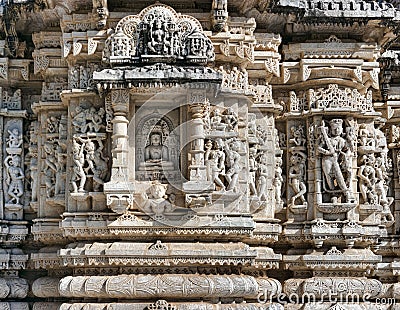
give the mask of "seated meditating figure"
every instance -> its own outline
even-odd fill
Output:
[[[162,167],[165,171],[166,168],[168,170],[173,169],[173,163],[169,161],[169,151],[167,146],[163,145],[162,140],[162,136],[160,132],[152,132],[149,137],[150,141],[149,145],[145,146],[144,155],[145,162],[140,163],[139,170],[150,169],[158,169]]]

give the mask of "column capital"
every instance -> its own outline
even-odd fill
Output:
[[[111,92],[111,99],[112,107],[114,111],[115,114],[121,114],[125,115],[128,113],[129,109],[129,90],[125,88],[121,88],[123,89],[112,89]]]

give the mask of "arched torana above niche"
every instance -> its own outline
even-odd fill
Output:
[[[130,15],[123,18],[118,22],[114,33],[105,41],[105,48],[103,52],[103,60],[113,66],[130,64],[153,63],[174,63],[176,62],[194,64],[204,64],[215,59],[214,49],[211,41],[203,32],[202,26],[198,20],[193,17],[176,13],[175,10],[168,6],[160,4],[155,4],[144,9],[137,15]]]

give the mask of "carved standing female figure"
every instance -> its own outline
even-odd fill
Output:
[[[73,160],[74,164],[72,180],[73,192],[82,192],[84,191],[84,187],[86,180],[86,176],[83,168],[85,160],[84,155],[84,145],[79,145],[79,144],[74,138],[73,140],[73,144],[72,148],[73,154]],[[77,185],[78,180],[79,182],[79,188]]]
[[[21,158],[17,155],[12,156],[7,156],[4,162],[7,170],[7,176],[6,183],[8,186],[8,190],[7,192],[10,197],[13,197],[6,203],[10,203],[20,204],[20,198],[23,194],[24,191],[23,180],[25,177],[24,173],[20,166]]]
[[[301,200],[302,204],[306,204],[306,201],[304,195],[307,191],[306,186],[304,181],[305,175],[305,162],[306,154],[299,152],[295,152],[297,153],[292,154],[290,158],[290,162],[291,166],[290,166],[288,175],[289,179],[289,183],[293,190],[294,194],[291,198],[291,204],[294,205],[296,200],[299,199]]]

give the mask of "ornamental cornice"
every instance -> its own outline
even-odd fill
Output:
[[[364,244],[377,245],[379,242],[379,238],[383,236],[383,233],[382,229],[376,226],[362,226],[353,221],[342,223],[344,222],[331,222],[318,220],[311,224],[290,224],[286,225],[283,231],[283,237],[282,239],[291,244],[297,244],[312,243],[318,248],[322,247],[325,243],[328,244],[334,242],[350,248],[357,244]]]
[[[335,247],[332,247],[331,249],[325,252],[318,252],[314,251],[313,253],[302,255],[284,255],[283,258],[284,263],[289,269],[294,270],[300,269],[301,270],[307,269],[315,271],[316,270],[335,270],[339,269],[358,270],[369,270],[374,268],[382,260],[382,256],[376,255],[369,249],[351,249],[339,250]]]
[[[123,215],[116,219],[116,214],[78,213],[79,214],[65,213],[61,222],[60,227],[65,237],[71,237],[81,239],[92,239],[100,235],[104,239],[112,239],[117,236],[123,239],[129,239],[135,236],[168,236],[175,239],[185,239],[191,235],[199,234],[206,239],[214,239],[215,237],[227,239],[232,238],[237,238],[238,236],[249,237],[252,233],[254,229],[254,222],[251,217],[221,216],[207,215],[209,216],[190,216],[185,219],[177,220],[168,222],[168,219],[163,220],[163,223],[153,220],[144,220],[137,216],[129,213]],[[39,237],[41,234],[39,227],[33,233]]]
[[[318,43],[290,43],[289,45],[285,45],[282,52],[285,60],[296,60],[309,58],[325,59],[335,58],[346,59],[352,58],[359,59],[363,59],[366,61],[377,61],[380,55],[380,51],[378,45],[374,43],[344,42],[336,37],[332,36],[323,42]]]
[[[28,259],[28,255],[23,253],[22,250],[18,249],[1,249],[0,252],[0,270],[14,270],[25,269]]]
[[[88,58],[93,55],[97,52],[102,52],[98,48],[100,43],[104,43],[104,42],[109,34],[109,31],[103,30],[99,31],[95,30],[90,30],[86,31],[76,31],[68,33],[63,33],[61,38],[62,42],[62,54],[64,58],[70,56],[77,57],[79,56]]]
[[[159,240],[155,243],[133,243],[125,242],[103,243],[71,244],[65,248],[59,251],[59,256],[62,260],[64,266],[127,266],[160,265],[169,266],[205,264],[218,265],[254,265],[255,260],[258,251],[242,243],[211,243],[164,243]]]
[[[399,15],[396,9],[390,3],[384,2],[370,1],[372,2],[351,0],[350,1],[342,0],[333,2],[328,0],[309,1],[301,0],[277,0],[275,11],[279,11],[283,9],[290,8],[299,10],[303,12],[303,17],[315,19],[322,18],[335,18],[339,19],[350,18],[371,19],[372,18],[393,19],[397,20]]]
[[[62,45],[61,39],[62,33],[60,32],[56,32],[40,31],[42,32],[34,33],[32,35],[32,39],[36,49],[49,48],[60,48]]]

